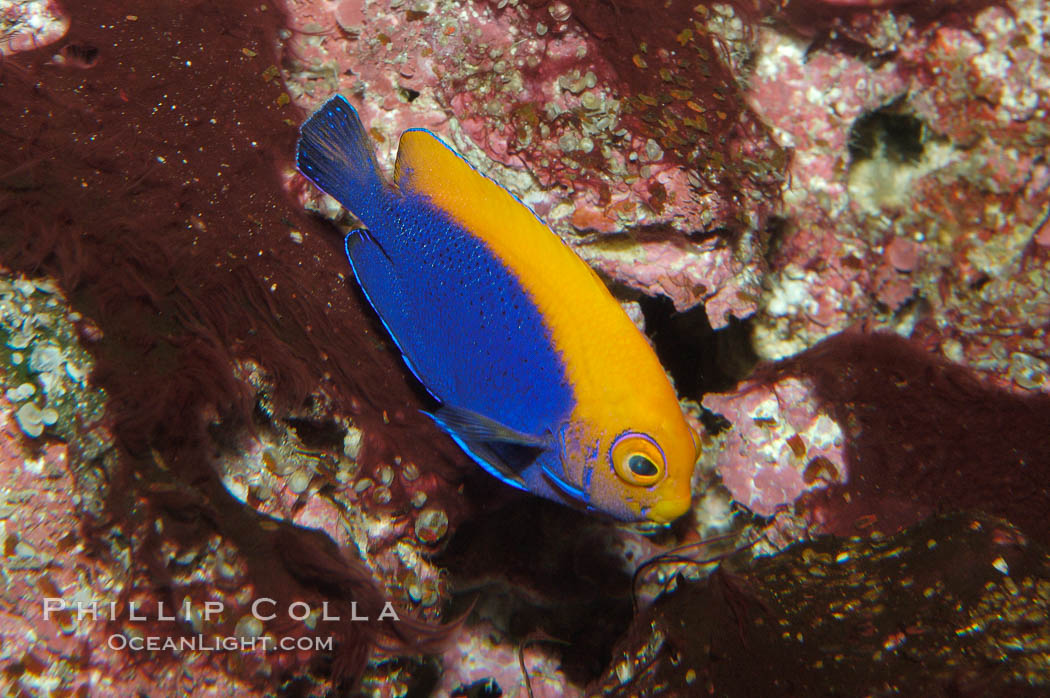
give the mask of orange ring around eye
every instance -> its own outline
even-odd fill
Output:
[[[610,457],[613,468],[619,478],[630,484],[640,486],[650,486],[662,479],[666,471],[666,461],[660,448],[650,437],[634,432],[628,432],[617,438],[612,445]]]

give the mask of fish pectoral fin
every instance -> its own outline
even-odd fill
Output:
[[[540,454],[549,447],[549,442],[545,439],[520,432],[489,418],[469,410],[445,405],[429,415],[453,440],[485,470],[508,485],[528,492],[528,487],[520,475],[521,471],[533,463]]]
[[[522,446],[537,449],[547,449],[550,445],[549,439],[517,431],[493,419],[467,409],[446,405],[440,408],[431,416],[448,431],[454,431],[468,441],[493,442]]]

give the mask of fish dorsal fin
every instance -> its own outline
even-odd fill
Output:
[[[457,153],[430,132],[422,129],[411,129],[402,133],[395,168],[395,181],[404,194],[423,196],[434,206],[447,214],[472,235],[482,240],[507,262],[514,266],[554,254],[571,264],[576,263],[575,256],[528,207],[500,185],[483,175]]]

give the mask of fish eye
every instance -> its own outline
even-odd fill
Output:
[[[640,477],[652,477],[658,474],[658,470],[655,464],[642,454],[636,453],[630,456],[628,460],[628,467],[634,474]]]
[[[610,454],[610,459],[614,470],[619,478],[632,485],[647,486],[654,484],[663,477],[666,467],[666,461],[660,448],[650,437],[639,433],[629,432],[618,437],[614,442]]]

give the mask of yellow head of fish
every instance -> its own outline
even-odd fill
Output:
[[[668,523],[685,513],[691,505],[691,480],[701,447],[699,437],[686,420],[664,373],[641,334],[634,330],[641,346],[632,338],[621,345],[621,354],[635,356],[628,369],[607,373],[599,383],[578,385],[574,427],[567,431],[563,456],[566,480],[577,483],[588,505],[607,512],[622,520],[646,520],[656,523]],[[629,329],[620,324],[621,333],[630,337]]]

